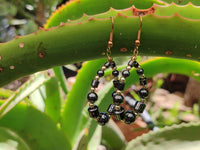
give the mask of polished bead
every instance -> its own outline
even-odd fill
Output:
[[[99,84],[99,81],[97,80],[93,80],[91,84],[91,85],[93,88],[97,88]]]
[[[149,93],[147,89],[143,88],[141,88],[138,92],[138,93],[141,98],[146,98],[148,96],[148,92]]]
[[[113,85],[116,89],[119,83],[119,80],[113,80]]]
[[[113,100],[114,104],[118,105],[122,103],[124,99],[125,98],[121,95],[116,94],[113,98]]]
[[[116,94],[117,96],[117,92],[115,91],[113,92],[112,93],[112,97],[113,99]]]
[[[138,68],[139,64],[137,61],[130,60],[128,63],[129,66],[133,67]]]
[[[115,78],[116,77],[119,75],[119,71],[118,70],[114,70],[113,72],[112,70],[112,74]]]
[[[115,110],[114,113],[118,121],[119,120],[123,120],[124,118],[124,114],[125,112],[123,107],[121,105],[120,110]]]
[[[107,110],[108,114],[110,115],[114,115],[115,109],[115,105],[114,104],[110,104]]]
[[[131,73],[127,70],[124,70],[122,73],[123,77],[125,78],[129,76],[130,74]]]
[[[140,75],[144,74],[144,70],[141,68],[136,71],[138,75]]]
[[[89,114],[91,118],[97,118],[99,115],[99,111],[97,106],[95,104],[94,107],[89,107],[88,110]]]
[[[94,92],[90,92],[89,94],[88,92],[87,98],[90,103],[94,103],[98,98],[98,95]]]
[[[136,118],[136,116],[133,111],[126,111],[124,115],[124,121],[126,124],[130,124],[134,122]]]
[[[116,65],[114,61],[110,62],[111,69],[112,68],[116,67]]]
[[[144,110],[146,106],[147,105],[139,101],[137,101],[134,107],[134,110],[139,113],[143,113]]]
[[[122,91],[123,90],[124,90],[125,83],[121,81],[120,80],[117,86],[117,89]]]
[[[103,126],[109,121],[109,117],[108,114],[107,114],[103,112],[101,113],[100,113],[98,118],[97,119],[98,124],[102,126]]]
[[[97,73],[99,77],[105,76],[104,75],[104,71],[102,70],[98,70]]]
[[[107,68],[111,67],[110,66],[110,62],[107,62],[103,65]]]
[[[147,84],[147,80],[145,76],[144,78],[139,78],[140,82],[140,85],[144,85],[143,86]]]

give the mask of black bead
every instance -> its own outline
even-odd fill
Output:
[[[101,113],[100,113],[98,118],[97,119],[98,124],[102,126],[103,126],[109,121],[109,117],[108,114],[107,114],[103,112]]]
[[[89,107],[88,110],[89,114],[91,118],[97,118],[99,115],[99,111],[97,106],[95,104],[94,107]]]
[[[123,77],[125,78],[129,76],[130,74],[131,73],[127,70],[124,70],[122,73]]]
[[[129,66],[133,67],[138,68],[139,64],[137,61],[130,60],[128,63]]]
[[[121,95],[116,94],[113,98],[113,100],[114,104],[118,105],[122,103],[124,99],[125,98]]]
[[[144,70],[142,68],[140,69],[139,69],[136,71],[138,75],[140,75],[144,74]]]
[[[146,98],[147,97],[149,92],[148,91],[147,89],[143,88],[141,88],[138,93],[141,98]]]
[[[99,77],[105,76],[104,75],[104,71],[102,70],[98,70],[97,73]]]
[[[145,76],[144,78],[139,78],[140,82],[140,85],[146,85],[147,84],[147,80]]]
[[[136,118],[136,116],[133,111],[126,111],[124,115],[124,121],[126,124],[130,124],[134,122]]]
[[[111,68],[117,67],[116,66],[116,65],[114,61],[113,60],[110,64]]]
[[[115,78],[116,77],[119,75],[119,71],[118,70],[114,70],[113,72],[112,70],[112,74]]]
[[[144,110],[146,106],[147,105],[139,101],[137,101],[134,107],[134,110],[139,113],[143,113]]]
[[[116,89],[118,87],[119,81],[120,80],[113,80],[113,85]]]
[[[99,81],[97,80],[93,80],[91,84],[91,85],[93,88],[97,88],[99,84]]]
[[[110,62],[107,62],[103,65],[107,68],[111,67],[110,66]]]
[[[123,81],[119,81],[119,82],[116,88],[119,90],[122,90],[120,91],[124,90],[125,83]]]
[[[115,109],[115,105],[114,104],[110,104],[107,110],[108,114],[113,115],[114,115]]]
[[[116,91],[115,90],[113,93],[112,91],[112,97],[113,99],[115,95],[117,95]]]
[[[115,110],[115,112],[114,113],[118,121],[119,120],[123,120],[124,118],[124,114],[125,112],[123,107],[120,107],[120,110]]]
[[[90,103],[94,103],[98,98],[98,95],[94,92],[90,92],[89,94],[88,92],[87,98]]]

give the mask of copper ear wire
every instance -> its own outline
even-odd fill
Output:
[[[111,52],[111,50],[110,50],[113,45],[113,33],[114,25],[114,21],[113,17],[110,17],[112,22],[112,28],[110,33],[110,37],[108,43],[107,50],[107,54],[106,52],[107,56],[107,60],[110,62],[112,62],[113,61],[111,57],[110,58]]]
[[[137,40],[135,40],[135,47],[133,53],[133,57],[130,59],[135,60],[137,59],[138,52],[138,48],[140,44],[140,40],[142,25],[142,16],[139,16],[140,20],[140,27],[138,31],[137,38]]]

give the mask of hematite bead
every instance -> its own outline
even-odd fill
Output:
[[[139,64],[137,61],[130,60],[128,63],[129,66],[133,67],[138,68]]]
[[[113,93],[112,91],[112,97],[113,99],[115,95],[117,95],[116,91],[115,90]]]
[[[115,110],[115,112],[114,113],[118,121],[119,120],[123,120],[124,118],[124,112],[125,112],[123,107],[120,107],[120,110]]]
[[[110,62],[107,62],[103,65],[107,68],[111,67],[110,66]]]
[[[112,70],[112,74],[115,78],[116,77],[119,75],[119,71],[118,70],[114,70],[113,72]]]
[[[122,90],[120,91],[124,90],[125,83],[121,81],[120,80],[116,88],[119,90]]]
[[[116,65],[114,61],[110,62],[111,69],[112,68],[116,67]]]
[[[97,88],[99,84],[99,81],[97,80],[93,80],[91,84],[91,85],[93,88]]]
[[[119,81],[120,80],[113,80],[113,85],[116,89],[118,87]]]
[[[90,103],[94,103],[98,98],[98,95],[94,92],[90,92],[89,94],[88,92],[87,98]]]
[[[88,111],[91,118],[97,118],[99,115],[99,111],[97,106],[95,104],[94,107],[91,108],[90,106],[88,109]]]
[[[109,121],[109,117],[108,114],[107,114],[103,112],[102,111],[99,115],[99,117],[97,119],[98,124],[102,126],[103,126]]]
[[[137,101],[134,107],[134,110],[139,113],[143,113],[144,110],[146,106],[147,105],[139,101]]]
[[[114,115],[115,107],[115,105],[114,104],[110,104],[107,110],[108,114],[113,115]]]
[[[142,68],[140,69],[139,69],[136,71],[138,75],[140,75],[144,74],[144,70]]]
[[[146,98],[147,97],[149,92],[148,91],[147,89],[143,88],[141,88],[138,93],[141,98]]]
[[[124,99],[122,95],[120,95],[116,94],[113,98],[114,104],[118,105],[122,103]]]
[[[130,124],[134,122],[136,118],[136,116],[133,111],[126,111],[124,115],[124,121],[126,124]]]
[[[131,73],[127,70],[124,70],[122,73],[123,77],[125,78],[129,76],[130,74]]]
[[[139,78],[140,82],[140,85],[146,85],[147,84],[147,80],[145,76],[144,78]]]
[[[104,75],[104,71],[102,70],[98,70],[97,73],[99,77],[105,76]]]

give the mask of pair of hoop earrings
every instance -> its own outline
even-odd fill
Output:
[[[126,124],[130,124],[134,122],[138,114],[143,112],[146,106],[145,102],[149,92],[148,91],[146,87],[147,81],[147,80],[144,74],[144,71],[139,64],[136,59],[137,59],[138,52],[138,48],[140,44],[140,39],[142,24],[142,18],[143,17],[139,16],[140,20],[140,27],[138,31],[137,38],[137,40],[135,40],[135,46],[131,60],[128,63],[126,69],[122,71],[122,75],[119,80],[119,75],[119,71],[118,71],[115,63],[110,55],[111,55],[111,48],[113,45],[112,38],[113,40],[113,35],[114,21],[112,17],[111,16],[112,22],[112,29],[110,33],[110,38],[108,42],[107,51],[107,62],[102,66],[100,70],[98,70],[94,80],[92,80],[90,92],[88,93],[87,97],[89,104],[88,112],[89,112],[90,117],[95,119],[96,121],[97,119],[98,124],[102,126],[106,124],[109,120],[111,116],[115,116],[117,120],[121,120],[125,122]],[[104,71],[111,66],[112,70],[112,74],[114,78],[113,83],[114,88],[115,86],[115,91],[112,93],[113,103],[108,106],[107,112],[99,112],[98,106],[94,104],[97,100],[98,96],[95,91],[99,84],[99,79],[104,76]],[[120,106],[124,99],[124,98],[121,91],[125,90],[124,89],[125,83],[125,79],[130,76],[130,71],[133,67],[136,68],[136,72],[139,76],[139,80],[142,87],[138,92],[138,94],[141,99],[141,101],[137,101],[135,105],[132,110],[125,111],[123,107],[121,106]]]

